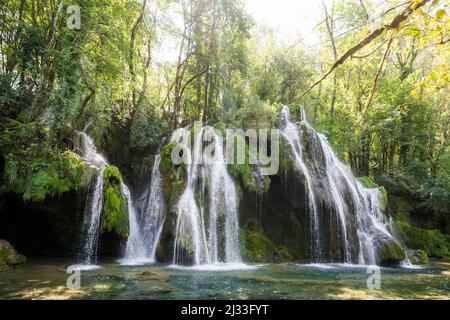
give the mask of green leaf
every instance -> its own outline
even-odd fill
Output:
[[[436,13],[436,18],[440,20],[441,19],[447,14],[445,9],[439,9]]]

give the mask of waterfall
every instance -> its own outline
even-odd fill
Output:
[[[109,165],[106,159],[98,152],[92,139],[85,132],[78,132],[80,139],[80,147],[83,159],[98,170],[94,189],[85,210],[84,233],[82,240],[82,249],[80,262],[84,265],[92,265],[97,263],[97,252],[100,224],[100,218],[103,207],[103,171]],[[128,207],[130,231],[125,251],[125,260],[150,260],[148,255],[145,247],[139,222],[139,217],[130,192],[126,184],[121,182],[121,193],[126,199]]]
[[[177,212],[176,233],[174,247],[174,264],[182,264],[186,262],[186,255],[190,255],[193,265],[224,263],[241,263],[239,239],[239,230],[237,197],[234,183],[228,172],[224,154],[224,147],[222,137],[216,134],[212,127],[204,127],[195,132],[193,147],[190,142],[191,131],[186,128],[179,129],[172,134],[171,143],[181,143],[183,147],[183,156],[187,161],[187,179],[186,186],[177,203]],[[202,146],[205,142],[210,142],[206,148],[211,152],[201,152]]]
[[[143,240],[141,226],[139,219],[138,213],[136,209],[128,187],[122,182],[121,185],[121,190],[127,201],[129,217],[129,224],[130,228],[129,234],[126,245],[124,257],[121,261],[124,264],[138,264],[146,262],[152,262],[148,254]]]
[[[165,205],[162,194],[162,176],[159,170],[160,156],[158,155],[155,159],[151,174],[149,186],[145,193],[143,203],[143,207],[141,211],[141,218],[139,221],[137,213],[133,205],[129,210],[134,213],[130,218],[130,236],[127,243],[123,263],[130,264],[151,262],[155,262],[155,255],[158,242],[162,231],[165,218]]]
[[[307,190],[308,200],[308,204],[310,215],[311,236],[312,250],[311,249],[313,261],[319,261],[321,258],[320,235],[320,231],[318,213],[312,177],[304,161],[302,147],[300,139],[298,126],[290,121],[290,114],[288,108],[283,108],[281,115],[285,123],[284,127],[282,128],[281,133],[288,142],[295,156],[295,164],[298,170],[301,171],[305,179],[305,186]],[[302,113],[302,119],[305,119],[304,113]]]
[[[321,210],[317,210],[317,204],[325,202],[330,203],[332,210],[336,215],[338,221],[340,246],[344,262],[349,263],[356,262],[360,264],[375,264],[379,263],[378,253],[383,243],[395,239],[388,230],[389,222],[380,209],[381,195],[379,189],[367,189],[336,156],[332,150],[325,136],[316,132],[308,123],[303,108],[300,109],[301,121],[298,125],[291,121],[289,109],[286,105],[281,112],[282,125],[281,132],[283,136],[289,144],[295,156],[296,168],[302,173],[308,196],[308,208],[311,219],[312,247],[312,259],[316,261],[320,257],[322,245],[320,239],[324,237],[322,229],[318,222],[323,219]],[[357,244],[350,241],[351,236],[350,231],[353,222]]]
[[[84,236],[82,242],[81,263],[86,265],[95,264],[97,261],[97,248],[99,232],[100,216],[102,211],[103,189],[103,170],[108,164],[105,158],[97,152],[93,139],[83,132],[78,132],[80,140],[80,147],[82,155],[85,161],[96,168],[98,171],[94,188],[91,198],[85,210],[85,227]]]

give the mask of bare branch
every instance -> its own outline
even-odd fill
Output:
[[[393,40],[392,36],[389,40],[387,47],[379,68],[375,77],[372,89],[370,95],[369,99],[361,117],[358,122],[357,125],[361,124],[360,123],[365,117],[372,102],[376,89],[378,83],[379,77],[383,68],[384,64],[390,50]]]

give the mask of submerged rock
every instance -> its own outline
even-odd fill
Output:
[[[15,249],[8,241],[0,239],[0,272],[8,270],[11,268],[15,268],[16,266],[24,264],[26,261],[26,257],[18,253]]]

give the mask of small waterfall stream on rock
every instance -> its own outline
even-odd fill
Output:
[[[98,171],[94,188],[85,211],[84,235],[82,242],[82,247],[80,259],[80,263],[84,265],[91,265],[97,263],[97,248],[99,231],[100,217],[102,210],[103,188],[103,171],[108,164],[105,158],[97,152],[93,139],[83,132],[79,132],[80,146],[83,158],[91,165],[95,167]]]
[[[296,125],[290,121],[289,108],[283,108],[281,115],[285,122],[285,124],[281,131],[282,134],[288,142],[294,153],[296,167],[303,173],[305,180],[305,186],[307,190],[308,198],[308,203],[310,216],[312,251],[311,249],[313,261],[318,261],[321,259],[320,236],[320,231],[317,206],[315,196],[315,192],[311,175],[304,161],[302,147],[300,141],[299,131],[297,125]]]
[[[134,217],[140,220],[130,218],[130,235],[127,244],[124,258],[121,262],[124,264],[134,264],[151,263],[155,261],[155,256],[157,245],[159,241],[165,220],[165,205],[162,194],[162,177],[159,169],[160,157],[158,154],[155,159],[151,174],[149,185],[143,198],[143,204],[140,217],[135,211]],[[136,210],[133,205],[129,210]]]
[[[384,244],[389,241],[396,241],[388,230],[389,221],[384,215],[380,207],[382,195],[378,189],[365,189],[362,184],[336,156],[332,150],[325,136],[316,132],[307,122],[304,109],[300,109],[300,123],[292,123],[289,108],[285,105],[280,114],[282,122],[281,134],[289,144],[294,155],[297,169],[302,173],[307,195],[312,237],[311,246],[312,260],[316,262],[328,258],[323,256],[321,239],[325,238],[320,221],[323,221],[323,210],[318,210],[319,204],[329,203],[337,218],[339,229],[339,245],[342,252],[342,257],[345,263],[374,264],[379,264],[379,252]],[[350,229],[356,229],[354,237],[350,233]]]
[[[141,230],[141,226],[139,222],[139,217],[133,201],[131,195],[130,191],[126,185],[122,182],[121,186],[122,192],[126,199],[127,199],[127,203],[129,215],[129,222],[130,230],[126,245],[124,258],[120,260],[121,263],[131,265],[136,264],[140,264],[153,261],[149,256],[144,243]]]
[[[189,255],[193,265],[209,265],[222,263],[229,264],[241,264],[239,240],[239,229],[237,199],[234,182],[228,173],[224,153],[222,137],[216,134],[212,127],[203,127],[194,134],[193,147],[190,142],[191,130],[184,128],[179,129],[172,134],[171,143],[183,144],[183,156],[187,161],[187,179],[186,186],[177,203],[177,217],[173,264],[185,264]],[[204,152],[201,152],[201,146],[206,142],[210,142]],[[206,152],[210,148],[211,153]],[[196,197],[200,192],[200,197]]]
[[[98,152],[92,139],[85,132],[78,132],[80,140],[80,147],[82,155],[86,162],[95,167],[98,171],[94,188],[85,210],[85,217],[81,253],[79,260],[80,264],[86,269],[94,267],[97,262],[97,254],[101,214],[103,209],[103,171],[108,165],[107,160]],[[122,181],[121,186],[121,192],[126,199],[128,207],[130,228],[130,232],[127,243],[125,256],[126,260],[142,260],[146,258],[146,249],[144,245],[138,220],[138,215],[136,210],[128,187]]]

